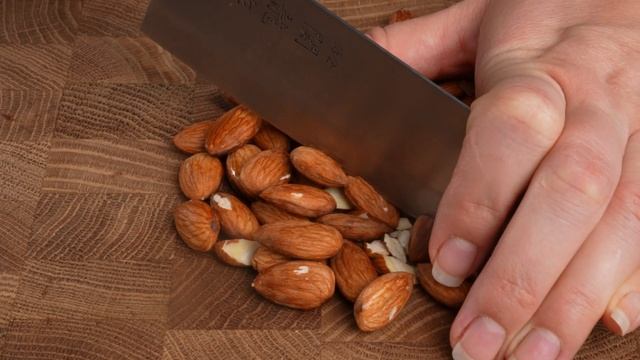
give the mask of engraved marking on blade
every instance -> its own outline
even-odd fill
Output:
[[[267,11],[264,12],[262,18],[262,22],[266,24],[270,23],[280,28],[280,30],[286,30],[289,28],[289,24],[293,22],[293,19],[288,13],[284,2],[281,3],[275,0],[271,0],[267,5]]]

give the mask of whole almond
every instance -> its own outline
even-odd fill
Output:
[[[308,185],[292,184],[282,184],[280,185],[272,186],[263,191],[259,196],[264,200],[294,214],[309,217],[318,217],[333,212],[336,207],[336,203],[332,196],[323,190]]]
[[[335,287],[335,278],[332,270],[324,264],[318,262],[308,261],[292,261],[273,266],[258,274],[252,285],[258,293],[273,302],[278,304],[297,309],[308,310],[316,308],[320,306],[334,295]]]
[[[427,262],[429,258],[428,251],[430,237],[433,224],[433,219],[431,216],[423,215],[418,217],[413,225],[408,246],[408,257],[410,261],[414,263]]]
[[[342,213],[323,215],[322,217],[318,218],[318,222],[335,227],[340,232],[344,238],[355,240],[367,241],[372,240],[379,239],[387,233],[393,231],[387,225],[373,219],[360,217],[355,215]]]
[[[323,152],[313,148],[304,146],[300,146],[293,150],[290,155],[292,163],[297,170],[309,179],[319,184],[329,187],[339,187],[344,186],[347,182],[347,176],[341,166],[334,160]]]
[[[395,207],[386,201],[370,184],[360,177],[350,177],[345,189],[345,194],[350,201],[358,208],[366,212],[369,216],[381,221],[394,229],[398,226],[399,214]]]
[[[211,200],[211,204],[213,209],[217,214],[220,219],[221,226],[224,233],[230,237],[237,238],[252,239],[253,235],[259,228],[259,224],[257,219],[252,212],[243,202],[233,195],[226,193],[215,193]]]
[[[415,274],[415,268],[411,265],[407,264],[396,258],[392,256],[378,254],[374,254],[370,256],[370,257],[375,267],[380,274],[392,273],[397,272],[406,272],[411,274]]]
[[[220,155],[225,154],[249,142],[259,130],[261,125],[261,120],[258,115],[244,106],[240,105],[230,110],[221,116],[210,129],[206,136],[205,145],[207,152],[213,155]]]
[[[271,250],[264,246],[260,246],[254,254],[252,261],[252,266],[256,271],[261,272],[275,265],[289,261],[292,259],[286,257]]]
[[[291,220],[287,221],[263,225],[260,228],[254,235],[254,239],[272,250],[276,252],[292,258],[310,260],[323,260],[335,256],[343,245],[343,238],[337,230],[330,226],[304,221],[295,221]]]
[[[205,139],[208,132],[214,123],[214,120],[206,120],[204,121],[196,122],[184,128],[173,137],[173,142],[176,147],[185,153],[192,154],[198,153],[206,151],[205,146]]]
[[[241,187],[249,196],[254,197],[258,196],[264,190],[272,186],[289,182],[291,175],[291,171],[286,153],[274,150],[266,150],[256,155],[249,160],[241,170],[240,177],[240,183]]]
[[[442,304],[454,308],[459,308],[463,303],[471,287],[471,282],[465,281],[458,287],[455,288],[447,287],[437,282],[432,275],[432,264],[429,263],[417,264],[417,277],[420,284],[424,289],[433,299]]]
[[[207,204],[199,200],[190,200],[177,206],[174,210],[174,219],[176,228],[178,233],[185,243],[191,248],[198,251],[207,252],[212,249],[217,240],[220,229],[219,220],[217,216]]]
[[[378,277],[376,270],[366,253],[358,246],[349,241],[345,241],[342,248],[338,254],[332,258],[330,264],[335,274],[337,286],[344,297],[353,302],[367,285]]]
[[[226,162],[227,177],[233,186],[234,186],[243,193],[245,192],[242,188],[240,182],[240,173],[246,163],[252,158],[261,152],[260,148],[252,144],[247,144],[230,153],[227,157]]]
[[[261,128],[258,132],[253,139],[254,143],[264,150],[279,150],[284,152],[288,152],[290,145],[290,141],[288,137],[283,133],[274,127],[264,121]]]
[[[307,220],[307,218],[302,217],[298,215],[295,215],[281,209],[274,205],[261,201],[256,201],[251,204],[251,208],[254,214],[258,220],[261,224],[266,224],[290,220]]]
[[[196,200],[203,200],[207,198],[220,187],[221,182],[223,175],[223,168],[221,163],[217,158],[205,153],[200,153],[191,156],[182,162],[179,171],[179,184],[182,191],[189,199]]]
[[[364,288],[358,297],[354,305],[354,313],[357,325],[362,331],[369,332],[383,328],[396,318],[400,311],[404,308],[412,293],[414,278],[412,274],[401,272],[396,273],[390,273],[379,277]]]
[[[245,239],[233,239],[229,240],[217,241],[214,247],[214,252],[219,260],[229,265],[239,267],[247,267],[252,265],[252,260],[256,251],[260,247],[257,242]]]

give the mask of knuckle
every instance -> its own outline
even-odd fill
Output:
[[[466,219],[471,219],[475,222],[483,224],[500,222],[505,216],[505,210],[494,205],[479,199],[477,200],[471,198],[467,198],[460,201],[456,207],[456,216]]]
[[[640,225],[640,184],[636,183],[621,181],[617,189],[611,206],[615,208],[620,214],[634,226]]]
[[[563,298],[565,302],[564,307],[568,312],[570,318],[577,319],[581,319],[591,317],[595,314],[601,314],[606,306],[606,302],[603,302],[599,295],[597,290],[582,286],[573,286],[564,292],[565,296]]]
[[[496,280],[497,284],[496,288],[499,298],[506,302],[512,308],[531,313],[539,306],[542,298],[535,281],[530,274],[522,271],[517,271],[513,272],[503,271],[503,275],[499,275]]]

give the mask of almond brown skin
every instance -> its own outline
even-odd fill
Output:
[[[266,224],[290,220],[307,220],[307,218],[297,215],[292,214],[281,209],[274,205],[261,201],[256,201],[251,204],[251,209],[258,220],[262,224]]]
[[[246,163],[252,158],[261,152],[260,148],[252,144],[247,144],[240,147],[232,152],[227,156],[226,163],[227,177],[233,186],[244,193],[244,191],[241,187],[239,178],[241,171]]]
[[[214,120],[206,120],[204,121],[196,122],[184,128],[173,137],[173,142],[176,147],[182,151],[189,154],[194,154],[206,151],[205,146],[205,139],[208,132],[215,122]]]
[[[336,213],[322,216],[317,221],[321,223],[335,227],[340,232],[344,238],[355,240],[364,241],[379,239],[383,237],[385,233],[389,233],[394,230],[385,224],[373,219],[345,213]]]
[[[300,146],[293,150],[290,155],[293,166],[302,174],[309,179],[319,184],[329,187],[343,187],[347,182],[348,178],[341,166],[334,160],[323,152],[313,148],[304,146]]]
[[[240,177],[240,187],[251,197],[257,197],[261,192],[270,187],[275,185],[287,183],[290,179],[291,175],[291,171],[286,153],[274,150],[266,150],[252,157],[244,166],[241,170]]]
[[[218,216],[220,221],[223,232],[230,237],[234,238],[251,239],[260,226],[257,219],[249,208],[240,200],[236,197],[228,193],[219,192],[213,195],[211,201],[211,206]]]
[[[304,221],[295,221],[291,220],[287,221],[263,225],[260,228],[254,235],[254,240],[258,241],[263,245],[276,252],[291,258],[310,260],[323,260],[328,259],[336,255],[343,245],[343,238],[337,230],[330,226]]]
[[[253,257],[252,262],[252,266],[257,272],[262,272],[271,267],[275,265],[290,261],[292,260],[283,255],[277,253],[267,248],[268,247],[260,246],[256,251]]]
[[[385,200],[367,181],[360,177],[350,177],[345,188],[345,194],[352,204],[359,209],[364,211],[370,216],[386,224],[390,227],[396,229],[399,219],[399,214],[395,207]]]
[[[200,153],[191,156],[182,162],[179,171],[179,184],[182,191],[187,198],[194,200],[203,200],[207,198],[220,187],[224,172],[221,162],[217,158],[205,153]]]
[[[408,257],[410,261],[414,263],[427,262],[429,258],[428,252],[429,242],[434,220],[431,216],[426,215],[422,215],[417,218],[411,230],[411,234],[408,247]]]
[[[208,153],[212,155],[223,155],[249,142],[259,130],[261,125],[261,120],[257,114],[244,106],[240,105],[223,114],[209,130],[206,136],[205,143],[205,147]]]
[[[271,125],[263,121],[261,129],[258,132],[253,139],[253,142],[263,150],[279,150],[284,152],[288,152],[290,147],[290,141],[288,137],[283,133]]]
[[[437,282],[432,275],[432,264],[429,263],[417,264],[417,271],[416,273],[418,281],[423,288],[433,299],[442,304],[452,308],[459,308],[463,303],[472,285],[470,281],[464,281],[459,287],[453,288],[447,287]]]
[[[333,296],[335,289],[335,279],[333,271],[326,265],[318,262],[310,261],[292,261],[273,266],[258,274],[252,285],[257,292],[272,302],[292,308],[304,310],[308,310],[316,308],[320,306]]]
[[[378,277],[376,270],[364,250],[350,241],[345,240],[342,248],[338,254],[331,259],[330,265],[335,274],[337,286],[345,298],[352,302],[354,302],[362,290],[370,283]]]
[[[414,277],[412,274],[404,272],[396,272],[383,275],[379,277],[362,290],[354,305],[354,313],[357,325],[362,331],[369,332],[383,328],[396,318],[400,311],[404,308],[412,293]]]
[[[207,204],[199,200],[190,200],[177,206],[174,210],[174,219],[176,228],[178,233],[185,243],[191,248],[197,251],[206,252],[211,251],[218,238],[220,227],[219,220],[217,216]]]
[[[328,214],[334,211],[336,207],[336,203],[333,197],[325,191],[308,185],[292,184],[282,184],[267,188],[259,195],[262,199],[284,210],[297,215],[313,218]]]

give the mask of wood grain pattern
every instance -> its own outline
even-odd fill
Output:
[[[640,331],[637,331],[624,337],[613,335],[603,325],[599,323],[591,334],[589,338],[576,356],[574,360],[596,360],[603,359],[636,360],[640,358]]]
[[[135,1],[127,0],[85,0],[83,8],[83,17],[80,26],[80,33],[85,35],[96,36],[136,36],[140,34],[140,28],[150,0],[139,0]]]
[[[424,360],[447,360],[451,358],[449,345],[445,343],[435,345],[426,345],[418,343],[380,343],[358,342],[330,342],[322,344],[321,357],[322,360],[415,360],[419,359]]]
[[[58,111],[58,107],[62,94],[61,90],[48,91],[34,90],[0,90],[0,141],[49,141],[52,136]]]
[[[43,142],[8,142],[0,141],[0,199],[31,201],[35,201],[39,198],[42,179],[44,175],[49,147],[49,143]]]
[[[72,42],[77,31],[79,18],[82,7],[82,0],[0,0],[0,43],[29,44]]]
[[[2,331],[7,329],[10,323],[11,318],[11,314],[16,293],[20,278],[20,274],[18,273],[0,272],[0,338],[2,338]],[[0,349],[2,348],[1,344],[2,340],[0,340]]]
[[[177,175],[180,161],[186,156],[177,152],[171,144],[148,141],[137,141],[121,140],[112,142],[100,140],[55,140],[52,144],[46,173],[42,186],[44,192],[119,193],[157,193],[178,194]]]
[[[35,208],[35,202],[31,201],[0,200],[0,273],[9,272],[14,273],[18,273],[22,268],[24,256],[28,248],[28,239],[31,231]]]
[[[161,322],[122,320],[105,321],[101,320],[80,320],[67,319],[63,320],[24,320],[14,321],[9,329],[5,339],[6,343],[0,359],[5,360],[34,359],[85,359],[108,360],[158,359],[162,351],[162,345],[165,329]]]
[[[181,246],[177,252],[172,271],[171,297],[169,307],[169,328],[176,329],[278,329],[299,330],[320,329],[320,310],[306,311],[293,310],[273,304],[260,297],[250,286],[256,273],[251,269],[234,268],[220,263],[210,254],[197,254]]]
[[[13,312],[15,319],[122,319],[155,320],[162,321],[166,319],[167,301],[169,293],[169,266],[160,263],[133,261],[45,261],[27,260],[15,301]]]
[[[223,331],[217,330],[207,331],[193,330],[176,331],[172,330],[167,333],[162,360],[175,360],[222,359],[229,360],[252,359],[301,359],[310,360],[319,358],[320,343],[313,331],[283,331],[265,330],[261,331],[241,330],[227,330]]]
[[[132,84],[118,85],[70,84],[65,89],[60,105],[60,112],[56,126],[56,138],[103,139],[138,139],[166,141],[188,124],[193,94],[193,87],[180,85],[146,84]]]
[[[197,83],[194,87],[194,91],[192,100],[190,118],[191,122],[213,119],[217,118],[232,107],[232,106],[223,99],[221,90],[217,86],[206,83]]]
[[[178,240],[173,223],[173,209],[180,200],[176,196],[153,194],[57,194],[49,193],[43,195],[38,206],[27,256],[31,259],[48,260],[141,260],[158,261],[167,260],[172,257]]]
[[[0,90],[7,89],[19,90],[24,89],[49,90],[58,90],[63,86],[66,80],[72,51],[71,44],[57,44],[53,45],[0,45]]]
[[[442,343],[447,344],[449,327],[453,319],[453,313],[436,304],[425,295],[421,289],[415,289],[408,303],[395,320],[382,330],[370,333],[361,332],[357,327],[353,315],[353,305],[341,298],[336,296],[322,308],[322,328],[323,340],[329,342],[416,342],[434,345]]]
[[[133,38],[123,37],[116,38],[79,36],[76,40],[73,56],[70,67],[69,82],[107,83],[151,83],[174,84],[189,84],[195,82],[195,73],[187,66],[148,38],[144,37]]]

